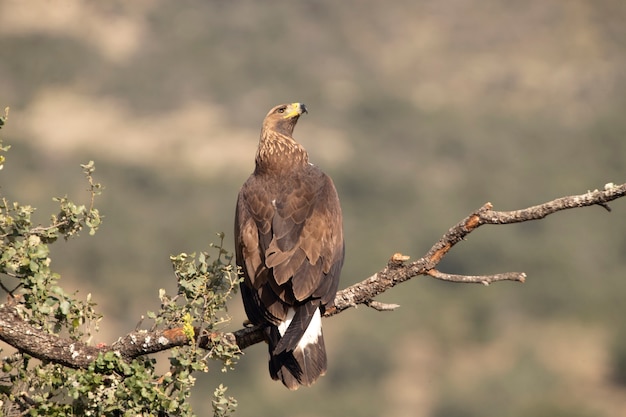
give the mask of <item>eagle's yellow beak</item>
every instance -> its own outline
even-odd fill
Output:
[[[283,117],[287,119],[290,118],[296,117],[308,112],[306,107],[304,103],[292,103],[289,105],[285,114]]]

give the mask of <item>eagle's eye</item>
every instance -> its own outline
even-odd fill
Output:
[[[279,113],[284,113],[285,109],[285,107],[281,107],[276,111]]]

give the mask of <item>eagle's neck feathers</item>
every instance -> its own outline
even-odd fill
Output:
[[[263,130],[261,136],[256,156],[256,172],[259,173],[270,171],[277,172],[282,172],[300,168],[308,163],[308,155],[305,149],[292,138],[290,136],[270,130]]]

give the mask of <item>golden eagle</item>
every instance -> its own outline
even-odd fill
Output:
[[[264,326],[269,347],[269,369],[271,377],[293,390],[302,385],[309,386],[326,372],[327,362],[321,324],[321,318],[326,308],[332,305],[337,289],[344,258],[344,247],[341,210],[338,196],[332,179],[309,161],[307,151],[293,139],[292,134],[299,117],[308,110],[300,103],[277,105],[270,110],[263,122],[255,163],[255,170],[243,185],[238,195],[235,222],[236,261],[244,276],[241,291],[246,314],[253,324]]]

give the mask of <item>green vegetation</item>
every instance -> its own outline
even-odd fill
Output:
[[[201,349],[194,345],[170,350],[168,372],[157,371],[155,358],[148,357],[138,358],[127,364],[116,352],[101,353],[86,369],[72,369],[58,364],[39,361],[25,353],[11,352],[0,361],[0,408],[3,416],[25,415],[146,416],[193,416],[189,400],[196,373],[209,371],[209,360],[218,359],[223,363],[222,372],[231,369],[239,352],[237,347],[216,339],[210,350]],[[31,217],[35,208],[2,198],[0,205],[0,275],[0,286],[9,296],[9,300],[22,319],[36,328],[81,342],[91,340],[98,330],[98,322],[103,318],[96,310],[89,293],[84,301],[76,293],[68,294],[59,284],[60,275],[52,272],[49,246],[61,238],[76,238],[83,229],[88,229],[90,235],[95,234],[101,222],[101,216],[94,203],[102,188],[93,178],[94,162],[82,165],[88,184],[91,197],[89,206],[76,204],[66,197],[53,199],[59,204],[58,214],[52,215],[49,226],[34,226]],[[209,253],[171,256],[179,290],[175,296],[168,296],[164,290],[160,291],[161,309],[157,312],[148,312],[147,317],[153,320],[153,329],[181,326],[194,338],[194,325],[202,332],[219,331],[230,319],[225,313],[226,303],[240,281],[231,264],[231,257],[221,244],[213,246],[218,255],[216,260],[209,262]],[[225,416],[234,412],[237,402],[226,394],[226,388],[221,384],[215,389],[213,408],[215,416]],[[0,151],[5,152],[10,148],[0,143]],[[0,128],[6,119],[0,118]],[[0,155],[2,163],[6,156]]]

